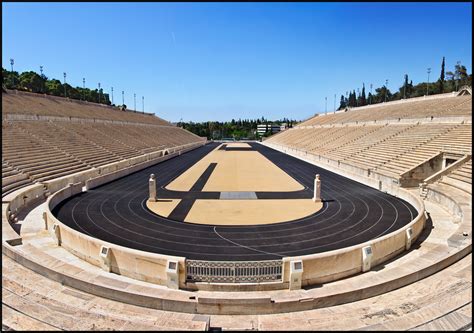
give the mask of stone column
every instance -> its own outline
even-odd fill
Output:
[[[314,197],[311,199],[315,202],[321,202],[321,186],[320,175],[318,174],[316,174],[314,185]]]
[[[157,198],[156,180],[154,174],[152,174],[150,175],[149,184],[149,201],[155,202]]]

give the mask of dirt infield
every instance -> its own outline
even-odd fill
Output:
[[[309,199],[291,199],[287,200],[196,200],[192,208],[186,217],[185,222],[200,223],[218,225],[250,225],[267,224],[283,222],[299,219],[315,213],[322,208],[322,203],[316,203]]]
[[[147,201],[147,207],[152,211],[159,215],[164,217],[168,217],[170,213],[174,210],[176,206],[180,203],[181,199],[159,199],[155,202],[153,202]]]
[[[304,187],[281,169],[257,151],[252,150],[244,151],[232,151],[220,150],[219,146],[209,154],[165,187],[170,190],[181,191],[189,191],[197,180],[211,163],[217,164],[211,176],[204,186],[203,191],[294,191],[305,189]],[[230,143],[226,147],[245,148],[244,144],[251,148],[247,143],[234,144]]]
[[[253,225],[277,223],[299,219],[315,213],[321,209],[323,205],[321,202],[316,203],[309,199],[267,200],[196,200],[184,220],[186,222],[202,224],[223,225]],[[147,206],[150,210],[159,215],[167,218],[181,200],[177,199],[163,199],[156,202],[147,201]]]

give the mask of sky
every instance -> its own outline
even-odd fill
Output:
[[[446,71],[452,70],[458,60],[472,73],[472,3],[406,3],[177,3],[8,3],[2,2],[2,67],[10,69],[9,59],[14,58],[14,71],[38,70],[42,64],[45,76],[63,81],[63,72],[67,72],[67,82],[74,86],[82,86],[82,78],[86,79],[86,87],[96,88],[99,82],[106,93],[113,87],[115,104],[121,103],[121,91],[125,91],[125,104],[133,109],[133,93],[137,96],[137,109],[141,111],[143,95],[145,110],[170,121],[224,121],[234,119],[252,119],[264,117],[271,120],[286,118],[301,120],[316,114],[334,110],[334,94],[337,108],[342,93],[365,86],[368,94],[370,84],[380,88],[388,78],[388,87],[393,91],[402,85],[405,73],[414,84],[427,81],[427,68],[431,68],[430,82],[439,79],[442,57],[446,57]]]

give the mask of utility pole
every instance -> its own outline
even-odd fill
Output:
[[[357,108],[358,106],[358,104],[360,95],[359,88],[357,88],[357,92],[356,103]]]
[[[325,97],[325,112],[327,115],[327,97]]]
[[[64,96],[67,97],[66,88],[66,72],[63,73],[64,79]]]
[[[124,102],[124,91],[122,91],[122,105],[126,104]]]
[[[142,96],[142,112],[144,112],[144,96]]]
[[[134,111],[136,111],[136,93],[134,93]]]
[[[428,77],[427,86],[427,92],[426,94],[428,97],[429,93],[429,77],[431,70],[431,68],[427,68]]]
[[[112,104],[114,104],[113,101],[113,87],[111,87],[111,94]]]
[[[385,102],[387,102],[387,98],[388,84],[388,79],[386,79],[385,84]]]
[[[43,67],[41,64],[40,67],[41,78],[44,80],[43,71]],[[42,88],[41,93],[43,93],[45,91],[44,82],[42,82]]]
[[[85,100],[85,78],[82,79],[83,83],[83,91],[82,92],[83,100]]]
[[[336,110],[336,94],[334,94],[334,113]]]
[[[98,90],[99,94],[99,105],[101,102],[101,86],[99,82],[98,84],[98,88],[99,92]]]

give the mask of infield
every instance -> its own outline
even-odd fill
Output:
[[[222,145],[218,146],[210,153],[169,184],[166,189],[178,191],[189,191],[212,162],[217,164],[202,190],[203,191],[292,191],[304,190],[304,186],[298,182],[269,160],[259,152],[254,150],[246,143],[228,143],[225,147],[232,148],[240,148],[243,150],[230,150],[220,149]]]

